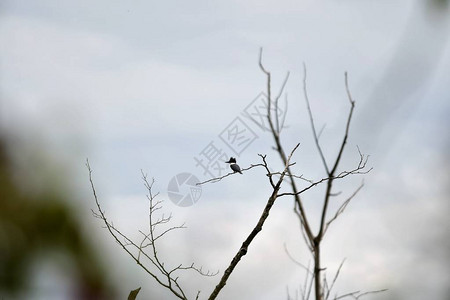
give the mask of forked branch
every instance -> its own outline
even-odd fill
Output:
[[[291,186],[293,192],[292,194],[294,197],[294,212],[299,216],[301,227],[302,233],[304,233],[305,241],[307,244],[312,245],[314,237],[310,224],[307,217],[307,214],[302,201],[299,195],[302,192],[299,192],[295,181],[295,176],[290,168],[287,169],[287,174],[290,180]],[[272,95],[271,86],[271,74],[264,66],[262,60],[262,49],[261,47],[259,58],[259,66],[261,70],[266,76],[266,85],[268,100],[267,118],[275,144],[275,149],[279,154],[283,164],[286,164],[287,158],[284,148],[281,142],[280,135],[280,131],[276,129],[273,125],[273,117],[271,113],[271,93]],[[279,93],[278,99],[285,87],[288,77],[286,76]],[[274,115],[278,115],[277,110]]]
[[[286,162],[284,170],[282,172],[280,177],[274,186],[271,194],[256,225],[244,241],[236,254],[225,271],[221,279],[211,294],[208,299],[211,300],[215,299],[226,284],[229,277],[243,256],[247,254],[248,248],[254,239],[257,235],[262,229],[265,222],[269,215],[271,209],[274,203],[277,198],[277,195],[281,187],[281,185],[289,167],[291,157],[300,144],[297,144],[291,152]],[[261,156],[268,171],[269,169],[265,160],[265,156]],[[269,179],[273,176],[269,174]]]
[[[311,271],[313,275],[310,282],[314,282],[315,300],[322,300],[329,297],[342,265],[340,267],[330,287],[325,277],[321,279],[321,272],[324,270],[321,264],[321,242],[329,226],[344,212],[348,205],[364,185],[359,186],[353,194],[342,203],[332,217],[327,220],[330,199],[340,194],[332,191],[334,181],[352,175],[365,174],[371,171],[371,169],[366,169],[367,162],[369,157],[362,154],[358,147],[359,161],[356,167],[348,171],[338,171],[348,139],[351,122],[355,106],[355,103],[350,92],[347,73],[345,73],[345,88],[348,100],[350,104],[342,140],[339,146],[337,156],[331,164],[328,163],[319,140],[325,126],[318,131],[317,130],[307,90],[307,80],[306,65],[303,63],[303,92],[312,132],[315,145],[320,157],[326,175],[322,179],[315,181],[310,181],[308,185],[301,189],[297,188],[295,179],[298,179],[288,167],[286,175],[290,177],[292,192],[279,193],[276,197],[290,196],[294,197],[295,204],[294,211],[298,217],[300,222],[302,235],[314,259],[314,267]],[[316,234],[314,234],[308,219],[300,194],[322,183],[326,183],[326,189],[318,224],[320,224]],[[272,79],[271,74],[264,66],[262,62],[262,49],[259,58],[259,67],[266,76],[268,101],[267,114],[268,121],[275,144],[274,148],[279,154],[284,164],[287,158],[280,140],[280,131],[277,125],[278,121],[276,112],[274,118],[272,113],[271,82]],[[309,299],[309,295],[304,288],[301,295],[305,299]],[[275,109],[278,109],[278,100],[281,96],[279,93],[275,99]],[[284,90],[288,75],[282,85],[280,93]],[[307,272],[307,282],[310,274]]]
[[[147,198],[149,201],[149,226],[148,233],[144,233],[143,231],[139,231],[143,237],[140,242],[135,242],[124,234],[111,223],[107,218],[99,202],[92,176],[92,170],[88,161],[85,163],[89,173],[89,179],[97,208],[97,212],[93,210],[93,216],[102,220],[109,232],[121,247],[139,266],[157,282],[162,286],[168,290],[179,299],[187,299],[186,293],[179,282],[177,273],[181,271],[191,270],[203,276],[216,276],[218,272],[203,271],[203,269],[195,266],[194,263],[187,265],[179,264],[170,268],[161,260],[158,254],[156,243],[159,239],[174,230],[186,228],[184,224],[163,229],[159,228],[169,223],[172,219],[172,215],[166,216],[163,214],[159,217],[154,216],[156,212],[162,209],[162,200],[156,200],[158,193],[153,193],[154,178],[151,182],[147,179],[147,175],[142,172],[143,181],[148,193]],[[147,248],[151,249],[149,254],[145,251]],[[197,299],[200,292],[197,293]]]

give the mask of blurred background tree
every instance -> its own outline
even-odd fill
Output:
[[[33,264],[46,258],[57,266],[62,276],[69,281],[69,291],[62,296],[74,299],[110,299],[115,296],[105,275],[105,268],[101,263],[98,254],[81,230],[80,221],[69,205],[67,199],[73,196],[62,191],[62,187],[58,187],[56,182],[52,182],[49,178],[42,180],[45,184],[38,190],[31,188],[27,188],[26,178],[14,177],[13,165],[6,146],[6,139],[2,138],[0,142],[0,193],[1,197],[0,206],[0,295],[6,299],[20,298],[29,293],[33,295],[33,299],[39,295],[43,298],[48,299],[62,297],[54,290],[45,291],[33,290]]]

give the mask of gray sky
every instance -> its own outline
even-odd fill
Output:
[[[257,66],[259,48],[264,47],[264,63],[274,74],[274,89],[278,89],[286,72],[292,72],[286,90],[289,101],[287,127],[282,136],[288,148],[301,141],[296,157],[298,173],[314,179],[322,177],[320,160],[314,148],[302,94],[302,62],[306,63],[308,71],[308,91],[318,127],[327,124],[321,140],[329,161],[335,157],[348,109],[343,73],[348,70],[350,87],[357,104],[343,168],[350,169],[358,159],[356,145],[371,156],[370,164],[375,169],[365,177],[366,186],[329,233],[325,242],[324,262],[332,273],[343,258],[347,258],[338,286],[339,292],[388,288],[389,292],[372,299],[443,299],[449,290],[448,255],[448,192],[450,87],[449,12],[444,8],[434,9],[418,1],[231,1],[214,4],[209,1],[31,1],[3,1],[0,14],[0,127],[17,141],[17,163],[24,165],[37,149],[71,170],[69,182],[81,193],[77,204],[88,225],[120,271],[110,269],[124,296],[136,286],[142,286],[142,300],[154,295],[169,297],[126,257],[91,216],[89,208],[93,207],[84,162],[89,157],[103,204],[114,221],[132,236],[146,226],[145,199],[140,174],[141,168],[155,178],[162,197],[167,198],[167,184],[177,173],[188,172],[208,180],[193,159],[212,141],[231,154],[218,136],[265,87],[265,78]],[[267,199],[269,187],[261,170],[230,177],[218,183],[205,185],[199,202],[189,208],[181,208],[167,201],[166,209],[173,212],[177,221],[186,221],[189,228],[168,238],[161,251],[166,251],[168,260],[184,259],[187,264],[195,260],[206,268],[224,270],[245,236],[257,221]],[[293,292],[303,282],[304,272],[289,260],[282,246],[286,242],[293,255],[306,265],[310,259],[298,230],[298,221],[292,212],[292,201],[286,198],[278,200],[264,229],[231,277],[223,292],[222,299],[286,299],[286,286]],[[258,137],[238,158],[242,167],[258,162],[257,152],[266,154],[274,169],[281,167],[267,134],[248,122]],[[206,296],[220,278],[206,279],[188,275],[186,280],[192,296],[199,287]],[[307,208],[316,217],[321,198],[321,188],[304,195]],[[349,195],[362,179],[356,177],[341,183],[343,195]],[[27,170],[31,178],[39,175],[38,170]]]

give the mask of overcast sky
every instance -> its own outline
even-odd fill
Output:
[[[170,299],[170,295],[161,289],[122,252],[90,214],[93,205],[84,164],[86,157],[90,159],[101,200],[113,220],[133,237],[146,226],[145,193],[140,177],[141,169],[157,180],[156,186],[178,222],[186,221],[189,228],[161,242],[169,263],[197,262],[206,268],[224,270],[246,235],[256,223],[268,197],[270,188],[262,170],[254,170],[203,186],[202,194],[197,203],[189,207],[178,207],[168,200],[167,185],[175,175],[187,171],[203,181],[210,177],[195,161],[212,141],[226,156],[235,155],[243,168],[259,161],[258,153],[267,154],[272,167],[277,170],[281,166],[269,135],[243,116],[243,112],[265,89],[265,78],[258,67],[259,48],[264,47],[263,62],[273,73],[273,88],[277,91],[288,70],[286,127],[281,136],[288,149],[301,142],[295,157],[297,173],[316,180],[324,176],[312,138],[302,92],[303,61],[307,67],[309,96],[318,127],[326,126],[320,139],[330,162],[335,157],[349,107],[344,84],[344,71],[348,72],[350,89],[357,103],[349,141],[341,169],[350,169],[358,160],[357,146],[370,157],[369,164],[374,170],[364,177],[365,187],[326,237],[323,261],[332,275],[343,258],[347,258],[338,286],[339,292],[388,288],[388,292],[371,299],[444,299],[449,294],[449,171],[450,60],[448,7],[425,4],[434,1],[223,1],[219,3],[208,1],[2,1],[0,8],[0,126],[16,143],[15,159],[24,166],[35,151],[42,151],[71,176],[69,183],[79,194],[75,201],[90,228],[101,241],[99,248],[111,254],[111,271],[124,298],[130,289],[142,286],[142,300],[156,295]],[[289,260],[283,248],[284,242],[297,259],[306,265],[310,259],[299,231],[291,199],[281,198],[276,203],[262,233],[258,236],[223,290],[222,299],[286,299],[286,287],[293,293],[303,281],[304,271]],[[254,140],[242,151],[234,152],[220,137],[238,116],[252,130]],[[191,296],[200,288],[203,296],[210,293],[220,278],[204,279],[189,275],[185,279]],[[318,189],[303,196],[313,220],[317,217],[323,190]],[[352,193],[363,178],[356,177],[342,182],[336,191],[343,190],[341,200]],[[38,170],[26,169],[30,177],[39,176]]]

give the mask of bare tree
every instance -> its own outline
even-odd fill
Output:
[[[306,80],[307,76],[305,63],[303,69],[303,91],[315,145],[323,166],[325,174],[326,188],[322,207],[319,218],[319,227],[314,231],[308,218],[312,215],[307,213],[300,195],[303,191],[298,188],[296,183],[297,175],[293,174],[291,168],[287,168],[286,175],[289,179],[292,192],[279,194],[279,196],[292,196],[294,200],[294,211],[299,220],[303,238],[313,258],[313,266],[305,266],[298,262],[306,271],[306,278],[301,292],[302,300],[310,299],[312,284],[314,284],[315,300],[329,299],[332,290],[341,270],[343,261],[339,267],[329,286],[326,277],[321,274],[325,270],[321,260],[321,250],[322,242],[329,227],[345,210],[350,202],[363,187],[364,181],[359,185],[351,195],[342,201],[338,209],[330,214],[329,204],[332,197],[339,195],[333,192],[333,185],[337,179],[356,174],[366,174],[373,169],[366,167],[369,156],[362,154],[358,147],[359,160],[356,167],[350,171],[338,171],[347,142],[355,104],[349,89],[347,72],[345,73],[344,82],[349,105],[349,110],[341,143],[339,147],[337,156],[330,165],[325,157],[320,141],[320,136],[323,130],[317,131],[307,91]],[[279,100],[282,95],[289,76],[289,72],[286,76],[277,95],[272,100],[271,74],[264,66],[262,60],[262,49],[260,49],[259,64],[261,70],[267,77],[267,119],[275,145],[274,149],[277,151],[283,163],[287,162],[286,154],[280,137],[284,124],[284,119],[280,122],[278,115],[279,105]],[[359,292],[348,293],[340,296],[336,296],[335,299],[341,299],[345,297],[353,297],[357,299],[367,294],[380,292],[385,290],[378,290],[363,293]]]
[[[348,87],[347,76],[345,76],[345,82],[349,99],[351,106],[342,143],[340,147],[338,156],[330,169],[325,160],[322,149],[319,143],[319,136],[316,131],[312,114],[306,92],[306,86],[304,86],[305,96],[307,100],[308,110],[316,144],[326,171],[326,176],[318,181],[308,181],[311,183],[305,188],[299,189],[295,181],[299,179],[305,180],[304,176],[293,174],[291,167],[296,163],[291,163],[292,155],[299,145],[298,143],[288,157],[279,137],[284,126],[284,117],[280,122],[278,111],[278,104],[289,75],[287,75],[277,96],[272,100],[271,81],[271,73],[265,69],[262,63],[262,52],[261,50],[259,63],[261,70],[267,75],[267,118],[275,144],[275,148],[282,160],[285,169],[281,172],[271,172],[263,155],[259,154],[263,160],[263,165],[266,169],[268,178],[273,189],[261,216],[256,225],[242,245],[224,273],[219,283],[208,299],[215,299],[220,291],[224,287],[229,276],[241,259],[247,252],[248,247],[257,234],[261,231],[263,226],[276,199],[285,196],[293,196],[295,201],[295,212],[299,218],[304,238],[314,258],[314,264],[312,272],[307,268],[308,274],[312,274],[314,285],[316,300],[324,300],[324,294],[328,298],[340,271],[338,271],[329,289],[326,280],[322,281],[321,274],[322,270],[320,251],[321,242],[329,226],[342,214],[349,203],[361,188],[362,183],[352,195],[345,200],[331,218],[327,219],[328,206],[332,192],[333,182],[338,179],[357,174],[365,174],[371,170],[366,170],[368,157],[362,154],[358,148],[359,160],[356,167],[349,171],[336,172],[347,141],[350,123],[355,103],[352,99]],[[321,183],[326,183],[326,193],[320,220],[320,227],[317,234],[314,234],[307,217],[300,194]],[[285,177],[289,177],[292,192],[278,193]],[[233,174],[229,173],[224,176],[208,180],[199,184],[218,181]],[[304,300],[309,298],[310,292],[303,294]],[[275,184],[274,175],[280,175]],[[258,164],[242,170],[247,171]],[[306,76],[304,82],[306,83]]]
[[[165,226],[170,223],[173,215],[166,216],[163,214],[159,217],[155,214],[162,209],[163,200],[157,200],[158,193],[153,193],[154,178],[150,181],[145,173],[141,172],[145,187],[148,193],[147,198],[149,202],[149,223],[147,232],[139,231],[142,236],[141,240],[136,242],[124,234],[117,228],[113,224],[106,216],[99,202],[92,177],[92,170],[88,160],[86,163],[89,173],[89,178],[95,201],[97,207],[96,211],[92,210],[93,215],[103,221],[106,228],[120,246],[137,264],[159,284],[168,290],[179,299],[188,299],[185,290],[179,281],[179,272],[191,270],[203,276],[215,276],[218,272],[203,271],[202,268],[195,267],[194,263],[188,265],[178,264],[168,267],[166,263],[161,260],[157,250],[157,242],[168,233],[175,230],[186,228],[184,224],[169,227]],[[140,289],[130,292],[130,297],[135,297]],[[196,295],[195,299],[199,299],[200,291],[198,291]]]
[[[338,171],[339,166],[346,146],[355,103],[349,91],[347,74],[345,73],[345,86],[349,103],[349,111],[337,157],[330,165],[326,159],[319,141],[322,130],[317,132],[306,88],[306,66],[304,70],[303,89],[315,144],[324,168],[324,177],[315,181],[307,179],[300,175],[294,173],[292,168],[296,163],[292,161],[294,153],[301,144],[297,143],[291,151],[286,152],[281,140],[281,133],[284,127],[285,115],[280,119],[278,114],[279,102],[287,82],[290,73],[287,74],[277,95],[273,98],[271,84],[271,74],[262,64],[262,48],[259,58],[259,67],[266,76],[267,80],[267,119],[274,142],[274,148],[280,157],[284,167],[278,172],[271,171],[266,159],[267,155],[258,154],[262,162],[242,169],[241,172],[247,172],[256,167],[261,167],[265,169],[267,178],[272,190],[258,220],[228,265],[208,299],[216,299],[219,294],[225,286],[232,273],[243,257],[247,254],[249,247],[263,227],[276,200],[282,197],[290,197],[294,199],[294,211],[300,222],[301,233],[313,258],[313,264],[306,266],[295,260],[286,249],[287,254],[298,264],[306,270],[306,275],[304,283],[301,289],[301,296],[303,300],[310,299],[313,288],[316,300],[330,299],[331,293],[342,268],[343,261],[329,284],[326,277],[322,275],[324,269],[321,259],[321,248],[324,237],[329,227],[345,210],[350,202],[363,187],[363,183],[348,197],[342,201],[337,210],[330,212],[329,204],[331,197],[336,196],[332,189],[335,181],[351,175],[366,174],[371,170],[366,167],[369,156],[363,154],[357,148],[359,156],[355,167],[345,171]],[[87,162],[91,185],[98,211],[93,214],[102,220],[110,233],[120,245],[134,260],[143,269],[162,286],[169,290],[180,299],[187,299],[186,294],[174,273],[185,270],[192,270],[204,276],[213,276],[218,273],[204,272],[193,264],[186,266],[180,264],[168,269],[158,256],[156,248],[156,241],[172,230],[185,228],[184,224],[167,228],[156,233],[160,226],[169,223],[172,216],[155,218],[154,214],[161,208],[162,201],[154,199],[158,194],[153,194],[152,189],[154,181],[148,182],[146,174],[142,174],[145,186],[148,191],[149,209],[149,229],[147,233],[141,232],[143,239],[139,242],[134,242],[119,231],[107,219],[99,204],[92,179],[92,172]],[[305,209],[301,194],[321,184],[326,185],[324,198],[320,215],[318,216],[318,228],[313,229],[309,219],[317,216],[309,214]],[[358,299],[366,294],[384,291],[380,290],[365,293],[358,291],[335,296],[335,300],[350,297]],[[231,172],[222,176],[197,183],[199,185],[218,182],[237,173]],[[284,182],[288,183],[290,191],[280,192]],[[143,263],[143,257],[153,266],[152,270]],[[299,180],[308,183],[300,188],[298,184]],[[145,252],[146,248],[150,248],[150,255]],[[200,291],[196,295],[196,300],[199,296]]]

